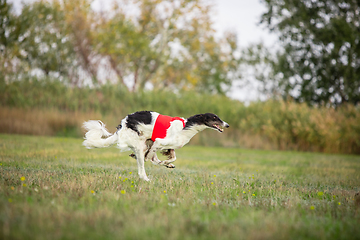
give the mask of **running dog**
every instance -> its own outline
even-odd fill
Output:
[[[87,130],[83,144],[87,149],[107,147],[116,143],[119,149],[123,151],[131,150],[134,152],[130,156],[137,160],[139,178],[149,181],[144,168],[144,161],[150,160],[153,164],[165,166],[171,168],[176,167],[172,164],[176,159],[174,149],[180,148],[187,144],[193,136],[204,129],[209,128],[222,132],[224,128],[228,128],[230,125],[223,121],[216,115],[212,113],[199,114],[190,117],[186,119],[178,117],[173,117],[162,115],[156,112],[148,111],[140,111],[129,115],[124,118],[114,134],[109,133],[105,127],[105,124],[100,121],[91,120],[83,123],[83,127]],[[162,150],[162,154],[168,156],[168,160],[160,161],[155,153]]]

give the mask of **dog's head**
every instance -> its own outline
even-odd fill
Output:
[[[224,128],[228,128],[229,126],[229,124],[223,121],[216,115],[212,113],[207,113],[203,114],[199,114],[189,118],[189,124],[191,121],[191,125],[193,124],[204,125],[208,127],[209,128],[216,130],[220,132],[223,132]]]
[[[229,124],[223,121],[216,115],[212,113],[205,113],[207,114],[203,114],[204,118],[204,124],[210,128],[211,128],[220,132],[223,132],[224,128],[229,128]]]

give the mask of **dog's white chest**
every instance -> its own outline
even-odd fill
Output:
[[[161,149],[177,149],[182,147],[187,144],[190,140],[197,132],[196,130],[183,130],[183,127],[182,122],[178,121],[174,121],[171,126],[168,130],[167,132],[167,136],[163,139],[159,139],[155,140],[159,143]]]

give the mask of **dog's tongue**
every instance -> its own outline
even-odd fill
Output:
[[[217,125],[213,125],[215,128],[221,132],[223,132],[223,129],[221,128]]]

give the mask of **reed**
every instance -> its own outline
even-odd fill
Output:
[[[131,93],[117,85],[106,85],[96,88],[73,88],[66,86],[58,81],[46,80],[26,79],[22,81],[8,83],[0,82],[0,132],[9,133],[43,135],[57,135],[79,137],[83,134],[81,128],[82,122],[89,119],[100,119],[108,125],[110,131],[115,129],[123,117],[130,113],[141,110],[150,110],[159,112],[166,115],[188,117],[197,113],[213,112],[229,123],[231,128],[223,134],[207,131],[197,136],[192,140],[193,144],[250,148],[329,152],[327,153],[341,153],[360,154],[360,106],[344,105],[336,109],[323,106],[314,107],[289,101],[281,101],[269,100],[265,102],[255,102],[247,106],[238,101],[230,99],[224,96],[205,94],[189,91],[174,92],[157,90],[137,93]]]

